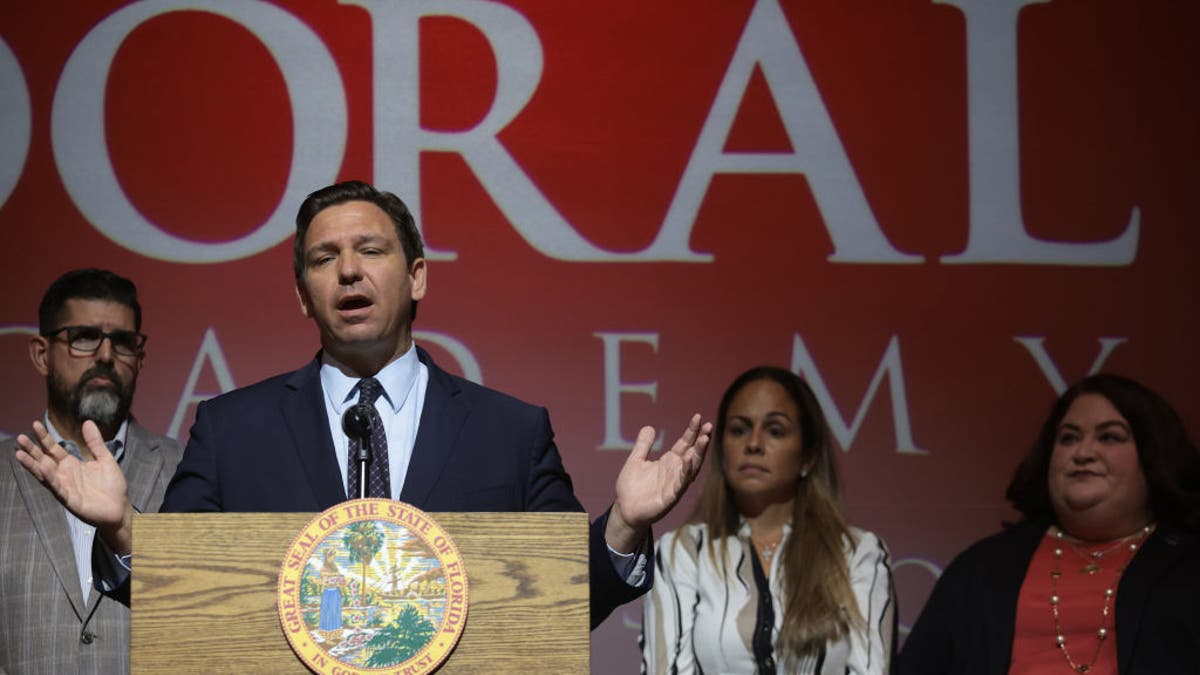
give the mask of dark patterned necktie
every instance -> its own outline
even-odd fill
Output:
[[[360,380],[358,385],[359,391],[358,403],[367,405],[370,409],[371,427],[371,455],[367,465],[367,498],[390,498],[390,484],[387,440],[382,421],[374,405],[383,392],[380,383],[372,376]],[[360,442],[358,438],[351,437],[350,440],[348,458],[348,496],[352,499],[359,497],[359,465],[357,459]]]

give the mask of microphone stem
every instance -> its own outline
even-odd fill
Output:
[[[361,455],[358,463],[359,473],[359,498],[364,500],[367,496],[368,488],[367,482],[368,478],[367,459]]]

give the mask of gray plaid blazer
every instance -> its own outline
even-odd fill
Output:
[[[129,672],[129,608],[93,589],[83,598],[64,510],[55,497],[15,460],[15,438],[0,442],[0,674],[17,675],[48,673],[120,674]],[[121,467],[126,476],[131,504],[141,512],[156,512],[183,452],[177,441],[151,433],[133,422],[129,424]]]

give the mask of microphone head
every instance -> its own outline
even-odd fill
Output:
[[[370,405],[361,403],[350,407],[343,415],[342,426],[344,431],[348,436],[360,439],[369,439],[372,432],[372,410]]]

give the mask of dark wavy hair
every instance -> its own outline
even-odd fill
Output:
[[[1098,374],[1086,378],[1068,389],[1054,404],[1038,435],[1035,444],[1018,466],[1006,492],[1006,497],[1027,520],[1055,522],[1056,518],[1051,504],[1048,485],[1049,465],[1059,425],[1074,401],[1084,394],[1097,394],[1108,400],[1129,423],[1137,449],[1140,466],[1146,478],[1150,510],[1158,521],[1200,532],[1200,454],[1176,412],[1162,397],[1134,380],[1114,374]]]
[[[315,216],[326,208],[352,201],[363,201],[373,204],[382,210],[392,221],[405,256],[407,265],[411,266],[416,259],[424,257],[423,242],[413,217],[406,204],[394,193],[379,190],[365,181],[351,180],[334,184],[311,193],[300,206],[296,218],[296,230],[294,242],[293,261],[295,280],[299,283],[306,267],[304,246],[308,229]],[[417,302],[412,303],[412,319],[416,316]]]
[[[136,286],[133,282],[110,271],[92,268],[70,270],[55,280],[45,292],[39,306],[39,333],[44,336],[58,327],[67,301],[72,299],[109,301],[128,307],[133,311],[134,316],[135,330],[140,331],[142,322],[142,312],[138,299]]]

